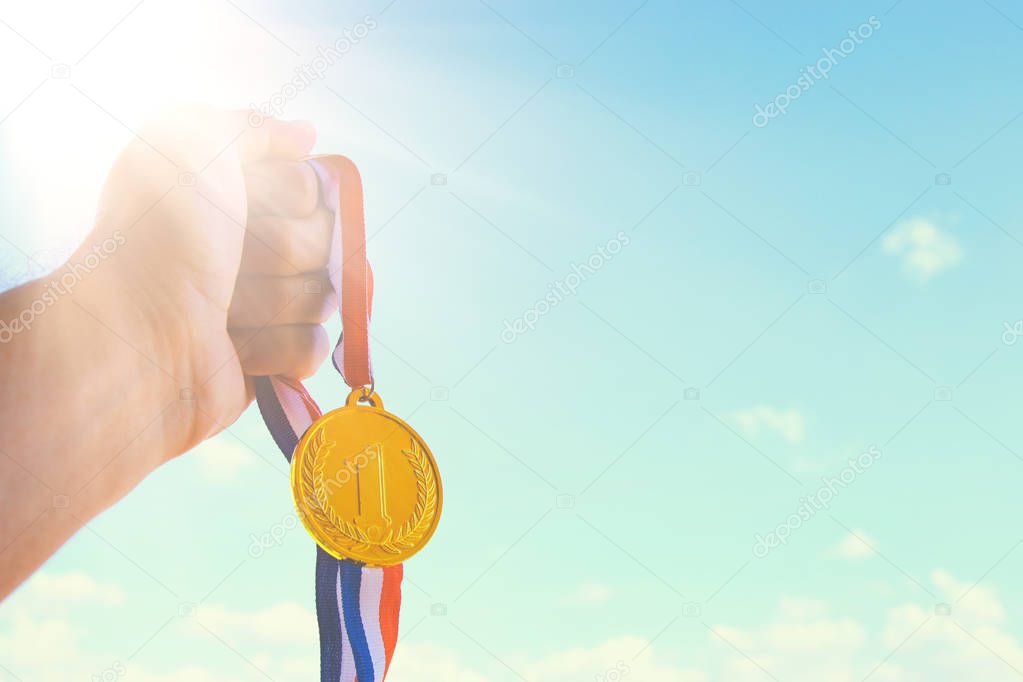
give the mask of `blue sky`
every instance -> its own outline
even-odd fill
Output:
[[[0,105],[0,230],[17,248],[0,249],[8,286],[37,271],[21,252],[53,267],[84,231],[107,165],[141,116],[164,100],[185,96],[235,108],[266,100],[324,47],[370,17],[376,26],[307,90],[285,104],[284,116],[316,121],[322,152],[346,152],[363,168],[376,290],[373,348],[380,394],[428,440],[445,474],[445,516],[429,548],[409,562],[394,680],[834,680],[1013,679],[1023,667],[1019,483],[1023,482],[1023,443],[1015,386],[1023,371],[1014,325],[1022,318],[1023,219],[1017,199],[1022,123],[1023,11],[1007,2],[770,3],[766,2],[414,2],[288,3],[145,0],[62,6],[61,23],[43,8],[0,9],[0,54],[9,65]],[[284,462],[252,410],[224,434],[168,465],[73,540],[0,610],[0,679],[74,679],[109,673],[147,681],[308,679],[316,663],[311,540],[294,524]],[[765,126],[752,117],[873,17],[877,27]],[[613,239],[624,245],[509,344],[500,335]],[[832,492],[828,507],[791,523],[790,516],[872,449],[878,455]],[[308,384],[323,406],[340,403],[343,385],[326,367]],[[787,541],[758,558],[754,544],[787,524]],[[252,537],[280,531],[284,539],[253,556]],[[37,640],[69,652],[62,663],[50,660]],[[50,77],[54,63],[71,64],[71,80]]]

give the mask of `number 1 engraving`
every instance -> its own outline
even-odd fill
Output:
[[[356,475],[357,515],[362,518],[370,525],[378,525],[382,527],[389,527],[392,521],[388,509],[385,471],[381,444],[375,444],[366,448],[369,457],[376,459],[376,466],[365,465],[357,468]],[[369,518],[375,513],[379,514],[377,518]],[[362,506],[365,498],[367,507]],[[364,468],[368,470],[364,478]],[[376,478],[375,486],[372,479]],[[375,505],[373,498],[376,494]]]

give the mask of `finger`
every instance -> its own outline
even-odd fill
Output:
[[[273,277],[254,275],[239,275],[228,312],[228,327],[257,327],[267,325],[318,324],[326,321],[337,308],[337,297],[325,274],[320,273],[283,277]]]
[[[311,215],[299,218],[289,218],[273,216],[254,217],[248,222],[240,270],[245,273],[285,276],[327,269],[332,243],[334,220],[332,213],[319,207]]]
[[[281,375],[292,378],[301,379],[311,376],[327,357],[329,346],[326,330],[319,325],[286,325],[260,328],[242,328],[229,330],[244,374],[252,376]]]
[[[267,161],[248,165],[245,169],[245,177],[250,216],[273,215],[293,217],[304,217],[310,215],[319,207],[319,192],[317,176],[311,165],[300,161]]]
[[[246,375],[244,378],[246,393],[246,405],[250,404],[256,399],[256,388],[254,378],[250,375]]]
[[[232,117],[235,121],[235,125],[242,131],[236,143],[239,158],[243,163],[247,163],[270,158],[298,160],[308,155],[316,140],[316,130],[310,122],[304,121],[289,122],[267,117],[256,111],[233,112]]]

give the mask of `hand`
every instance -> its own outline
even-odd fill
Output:
[[[153,405],[162,405],[185,391],[187,409],[170,411],[168,455],[182,453],[232,423],[253,399],[251,376],[277,374],[300,378],[311,375],[328,354],[329,342],[321,325],[336,308],[336,296],[326,275],[334,217],[319,201],[317,177],[309,164],[302,161],[316,140],[311,125],[266,119],[258,128],[250,126],[247,114],[193,109],[174,111],[146,125],[113,165],[101,199],[99,223],[83,249],[120,234],[122,243],[103,266],[104,286],[89,287],[94,296],[82,304],[100,317],[132,322],[127,334],[131,343],[170,378]]]
[[[253,399],[251,375],[278,374],[301,378],[312,373],[329,352],[325,332],[319,325],[335,308],[335,295],[326,276],[334,220],[320,204],[316,176],[304,158],[316,137],[309,125],[268,120],[253,128],[246,116],[193,108],[172,111],[144,126],[116,161],[106,183],[94,229],[68,263],[57,272],[0,295],[0,428],[0,498],[6,501],[0,520],[0,599],[10,592],[86,522],[124,496],[159,465],[231,424]]]

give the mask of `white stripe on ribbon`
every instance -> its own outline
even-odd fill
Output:
[[[377,679],[382,680],[386,664],[385,650],[379,620],[381,596],[384,578],[384,572],[382,568],[363,568],[360,589],[360,611],[374,670],[374,674]]]

